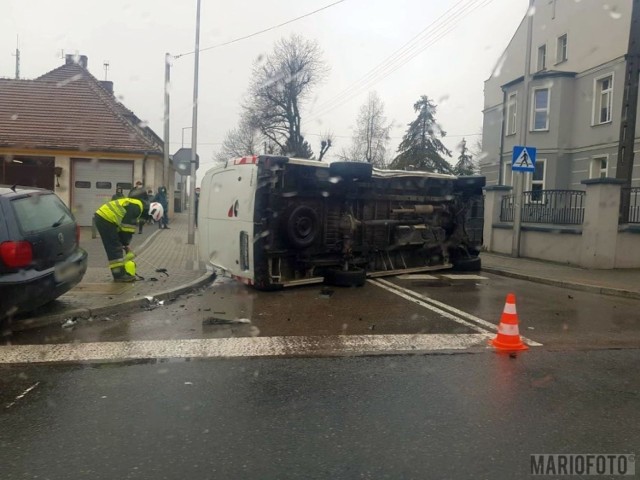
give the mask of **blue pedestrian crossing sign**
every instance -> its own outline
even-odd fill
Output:
[[[512,160],[512,171],[525,172],[535,172],[536,152],[536,148],[532,147],[518,146],[514,146]]]

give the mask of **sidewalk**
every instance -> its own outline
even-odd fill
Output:
[[[54,323],[61,323],[70,318],[87,318],[121,312],[130,312],[149,305],[149,301],[144,297],[152,297],[156,300],[171,298],[179,294],[206,283],[211,277],[197,259],[197,245],[187,245],[188,221],[187,213],[175,214],[169,229],[159,230],[157,226],[146,225],[143,235],[135,234],[131,245],[136,255],[137,273],[145,279],[129,284],[113,282],[100,238],[92,239],[90,229],[82,232],[81,246],[89,252],[89,266],[82,282],[51,305],[43,307],[25,318],[17,319],[12,326],[16,329],[33,328]],[[158,268],[167,269],[167,274],[156,272]]]
[[[482,252],[482,271],[545,284],[595,293],[640,299],[640,269],[592,270],[549,262],[520,258],[514,258],[497,254]]]

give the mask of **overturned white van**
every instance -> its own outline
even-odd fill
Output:
[[[259,289],[272,289],[323,281],[336,286],[361,286],[368,277],[451,268],[466,271],[479,270],[483,223],[483,195],[484,177],[462,177],[414,171],[376,170],[366,163],[348,162],[329,163],[278,156],[265,155],[229,160],[225,165],[209,170],[202,179],[198,215],[198,240],[200,259],[212,267]]]

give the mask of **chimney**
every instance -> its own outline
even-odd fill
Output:
[[[66,54],[65,57],[65,65],[69,65],[76,64],[76,63],[85,69],[89,68],[88,67],[88,57],[85,55],[80,55],[80,56],[73,54]]]
[[[99,81],[99,82],[104,89],[109,93],[112,95],[114,94],[113,85],[113,81],[109,81],[105,80],[103,81]]]

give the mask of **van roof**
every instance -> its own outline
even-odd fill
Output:
[[[329,168],[330,162],[299,158],[273,155],[263,155],[255,156],[256,155],[232,159],[227,162],[226,166],[239,165],[256,164],[270,158],[276,158],[283,159],[286,163],[291,164],[307,166],[315,168]],[[379,169],[373,168],[373,175],[377,177],[389,178],[396,177],[420,177],[429,178],[452,179],[458,178],[454,175],[435,173],[434,172],[418,171],[394,170]],[[223,165],[221,168],[226,168]]]

